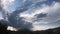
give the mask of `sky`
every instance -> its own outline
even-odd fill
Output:
[[[44,30],[52,28],[60,27],[60,0],[0,0],[1,5],[0,3],[0,10],[1,8],[0,13],[0,20],[1,18],[5,19],[4,18],[8,20],[6,21],[10,22],[7,24],[11,24],[10,25],[19,29],[20,28],[26,28],[30,29],[31,28],[33,30]],[[3,14],[3,15],[2,16],[2,14]],[[16,21],[16,22],[15,23],[15,21]],[[22,24],[22,25],[21,26],[21,24]]]

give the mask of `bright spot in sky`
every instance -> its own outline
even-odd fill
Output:
[[[8,26],[7,30],[16,31],[17,31],[17,29],[13,27],[9,26]]]
[[[48,28],[43,26],[34,26],[32,29],[33,31],[38,30],[45,30],[50,28],[48,26]]]
[[[14,1],[15,0],[9,0],[10,3]]]

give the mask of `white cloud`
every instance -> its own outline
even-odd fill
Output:
[[[9,0],[9,4],[10,3],[14,2],[14,0]]]
[[[0,20],[3,19],[0,15]]]
[[[43,8],[42,11],[40,10],[37,11],[44,12],[48,13],[48,16],[41,21],[46,22],[52,22],[58,20],[56,19],[60,19],[59,16],[60,18],[59,13],[60,15],[60,3],[54,3],[54,4],[48,7]],[[35,12],[37,12],[36,10]]]
[[[7,8],[8,10],[7,6],[9,5],[12,5],[14,1],[15,0],[1,0],[1,4],[3,9],[8,11]]]
[[[16,31],[17,31],[17,29],[13,27],[9,26],[8,26],[7,30]]]
[[[60,3],[56,3],[50,7],[49,6],[47,10],[49,11],[47,11],[48,15],[47,17],[42,20],[43,21],[48,22],[52,22],[60,19],[60,14],[59,16],[60,12]],[[44,11],[46,11],[45,9]]]
[[[8,4],[14,2],[14,0],[1,0],[2,4]]]
[[[2,10],[1,8],[3,15],[3,17],[7,15],[8,12],[6,12],[10,10],[8,10],[8,6],[13,4],[14,0],[1,0],[1,4]]]

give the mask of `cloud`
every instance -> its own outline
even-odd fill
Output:
[[[60,7],[59,6],[60,6],[60,3],[59,2],[58,3],[55,3],[48,7],[46,7],[42,9],[43,11],[42,12],[49,13],[47,14],[47,17],[43,18],[42,20],[40,20],[40,22],[34,24],[40,24],[43,23],[43,24],[46,24],[50,28],[60,27],[60,22],[59,23],[54,21],[60,20],[60,15],[59,14],[60,14]],[[41,12],[41,10],[37,10]],[[49,26],[47,24],[50,24]],[[37,12],[37,11],[36,12]],[[51,24],[50,23],[51,23]],[[52,24],[53,23],[53,24]],[[52,25],[51,24],[52,24]]]
[[[48,24],[49,26],[53,26],[58,27],[60,26],[60,20],[57,20],[57,21],[49,23]]]
[[[39,26],[34,26],[34,28],[32,28],[33,31],[38,30],[47,30],[45,28],[47,27]]]
[[[29,7],[31,7],[33,3],[30,3],[30,1],[27,2],[26,0],[27,3],[23,3],[25,4],[23,6],[12,13],[11,13],[9,17],[8,15],[8,20],[12,23],[10,24],[14,24],[12,26],[17,28],[31,28],[32,27],[32,23],[30,22],[25,21],[24,18],[19,17],[19,13],[20,15],[21,13],[26,11],[27,10],[31,8]],[[25,15],[25,16],[29,16],[27,15],[29,14]],[[21,16],[23,16],[22,14]],[[22,9],[21,10],[21,8],[22,8]],[[28,27],[28,25],[29,25],[29,26]],[[25,27],[25,26],[26,26],[27,27]]]
[[[33,26],[32,30],[36,31],[37,30],[41,30],[52,29],[53,28],[60,27],[60,20],[57,20],[57,21],[46,24],[37,24]]]
[[[0,5],[0,11],[2,11],[2,7]]]
[[[13,4],[14,0],[1,0],[1,6],[3,9],[4,10],[8,11],[8,6]]]
[[[19,29],[19,28],[24,29],[24,28],[29,29],[33,27],[32,24],[33,23],[28,22],[23,20],[23,17],[19,17],[19,13],[20,15],[21,13],[26,11],[27,10],[31,8],[32,4],[29,3],[31,1],[27,1],[29,2],[27,3],[24,3],[24,5],[21,5],[23,6],[17,9],[8,16],[8,20],[12,25],[10,26],[12,26]],[[29,4],[29,5],[28,6],[28,4]]]
[[[58,20],[60,16],[59,17],[60,12],[60,8],[59,5],[60,7],[60,3],[56,3],[50,7],[49,6],[47,10],[49,11],[45,11],[49,14],[48,15],[44,20],[45,21],[50,22]]]
[[[38,16],[36,17],[39,18],[47,17],[47,14],[45,13],[41,13],[34,16]]]
[[[49,26],[47,25],[48,27],[47,28],[53,28],[58,25],[57,22],[55,23],[55,21],[60,20],[60,2],[53,2],[50,6],[45,4],[45,6],[42,6],[41,8],[38,8],[36,9],[30,15],[29,13],[26,13],[24,12],[24,13],[21,13],[20,17],[24,17],[24,20],[28,22],[30,22],[34,24],[37,26],[36,24],[48,24],[48,23],[51,23],[51,24],[53,23],[53,24],[55,24],[55,26],[52,27],[50,24]],[[34,16],[38,14],[39,17],[42,17],[41,15],[45,15],[45,16],[43,16],[44,18],[37,20],[37,18],[36,18],[37,16]],[[41,13],[47,13],[47,17],[46,14],[41,14]],[[36,20],[35,22],[34,20]],[[59,27],[60,25],[58,26]],[[42,5],[44,5],[42,4]],[[46,17],[45,16],[46,16]],[[54,22],[54,23],[53,22]],[[56,25],[57,24],[57,25]],[[40,25],[39,25],[40,26]]]
[[[5,1],[2,0],[2,3],[3,7],[2,5],[3,11],[2,10],[3,14],[3,17],[6,18],[7,18],[7,20],[5,19],[1,19],[0,22],[2,22],[2,23],[7,25],[10,26],[14,27],[18,29],[29,29],[33,27],[32,24],[32,23],[24,21],[23,18],[19,17],[19,14],[31,8],[32,6],[33,5],[28,2],[30,2],[29,0],[26,4],[26,1],[21,7],[17,7],[19,8],[17,9],[11,13],[9,13],[5,10],[7,10],[7,5],[11,4],[13,1],[11,0],[3,0]],[[28,6],[28,4],[29,4],[29,5]]]
[[[19,29],[21,28],[22,29],[26,28],[27,29],[33,28],[32,27],[32,23],[27,22],[21,19],[24,19],[18,16],[19,15],[13,16],[17,13],[13,14],[12,16],[8,17],[9,22],[13,25],[10,26],[12,26]]]
[[[42,3],[45,2],[46,0],[34,0],[32,1],[32,0],[28,0],[26,1],[26,0],[24,0],[24,3],[21,5],[21,7],[18,7],[18,9],[15,10],[15,11],[8,15],[8,20],[10,24],[13,24],[11,26],[16,27],[16,28],[27,28],[29,29],[33,27],[33,25],[36,25],[36,27],[34,26],[33,30],[35,28],[35,30],[38,28],[38,31],[39,29],[44,29],[45,26],[41,26],[39,25],[38,27],[36,24],[44,24],[44,25],[49,23],[53,23],[54,22],[55,25],[55,21],[60,20],[60,2],[52,2],[52,4],[50,6],[45,3]],[[4,1],[2,1],[2,3],[4,6],[3,6],[6,9],[7,6],[6,6],[8,4],[8,5],[14,2],[14,0],[4,0]],[[33,9],[33,11],[30,11],[31,13],[28,13],[27,11],[32,8]],[[36,5],[38,5],[39,2],[40,6],[37,7],[36,9]],[[48,27],[46,27],[46,30],[47,28],[51,28],[51,26]],[[54,25],[53,27],[55,27]],[[33,1],[35,1],[33,2]],[[19,16],[19,15],[21,15]],[[40,3],[41,3],[41,4]],[[5,13],[5,12],[4,12]],[[41,28],[42,27],[42,28]]]
[[[48,0],[33,0],[31,1],[38,2],[44,2]]]
[[[32,11],[32,14],[27,14],[30,15],[31,15],[31,18],[33,14],[33,18],[34,17],[36,17],[34,15],[42,13],[42,12],[47,13],[48,13],[46,18],[45,18],[41,21],[46,21],[46,23],[49,19],[50,22],[54,20],[52,19],[56,20],[55,19],[59,17],[59,12],[60,14],[59,7],[60,9],[59,5],[60,7],[60,3],[54,3],[54,4],[50,6],[46,6],[42,8],[36,10],[35,9],[33,13]],[[25,17],[30,18],[28,16]],[[24,14],[20,14],[22,15]],[[54,18],[52,17],[56,17]],[[26,14],[26,13],[25,12],[25,14]],[[24,16],[22,16],[22,17],[23,17]]]
[[[43,18],[47,17],[47,13],[42,13],[34,15],[35,17],[33,21],[37,22],[41,22],[39,21],[44,19]]]
[[[1,3],[5,5],[8,4],[12,3],[13,2],[15,1],[13,0],[3,0],[5,1],[1,0]]]
[[[8,26],[7,30],[16,31],[17,31],[17,29],[13,27],[9,26]]]

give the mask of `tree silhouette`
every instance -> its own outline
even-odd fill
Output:
[[[7,26],[3,24],[0,23],[0,32],[1,34],[5,34],[8,33],[7,30]]]

